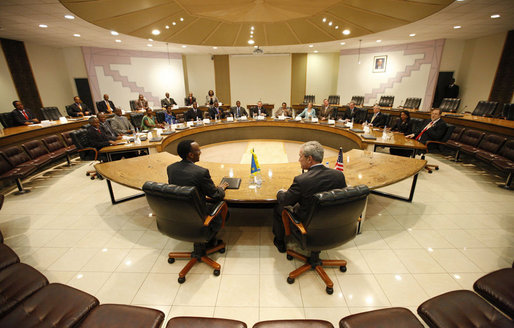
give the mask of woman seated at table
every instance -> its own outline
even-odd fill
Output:
[[[317,118],[316,117],[316,112],[314,108],[313,107],[313,103],[311,102],[309,102],[307,108],[306,108],[296,117],[301,117],[307,119]]]
[[[214,92],[213,90],[209,90],[208,95],[206,97],[206,101],[205,105],[210,106],[212,106],[215,102],[219,102],[217,98],[214,94]]]
[[[176,118],[174,113],[172,111],[172,106],[168,106],[166,107],[165,118],[165,122],[170,125],[175,123],[176,122]]]
[[[163,128],[163,124],[156,122],[155,115],[155,114],[151,108],[146,108],[146,113],[142,120],[141,126],[142,130],[148,130],[156,128]]]
[[[407,110],[400,111],[400,118],[391,130],[402,133],[402,134],[407,135],[412,133],[412,123],[410,119],[410,114]],[[390,148],[390,154],[394,155],[407,157],[411,156],[412,152],[411,150],[406,149],[394,148]]]

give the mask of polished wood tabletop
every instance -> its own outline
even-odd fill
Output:
[[[242,179],[240,188],[236,190],[227,190],[225,199],[231,203],[272,203],[276,201],[277,190],[289,188],[294,177],[302,173],[299,162],[276,164],[261,164],[262,185],[258,188],[251,187],[250,164],[226,164],[200,161],[196,164],[208,169],[215,184],[219,183],[223,177],[236,177]],[[425,160],[416,159],[371,152],[363,150],[354,149],[344,153],[344,172],[348,185],[357,185],[364,184],[373,189],[390,185],[410,177],[421,171],[426,164]],[[96,164],[94,168],[104,177],[112,181],[131,188],[141,190],[143,185],[147,181],[153,181],[167,183],[166,166],[181,160],[178,156],[165,152],[154,154],[111,162]],[[329,162],[329,167],[334,168],[337,157],[324,158],[324,162]]]

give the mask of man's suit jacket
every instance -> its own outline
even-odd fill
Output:
[[[322,106],[319,112],[319,114],[318,116],[327,118],[328,119],[335,119],[336,117],[335,113],[335,109],[329,106],[330,107],[326,108]]]
[[[435,141],[441,140],[445,135],[447,128],[446,123],[440,118],[431,128],[425,131],[418,141],[424,144],[428,141],[432,140]],[[419,130],[415,132],[415,139],[431,121],[430,119],[426,119],[421,126],[420,124]]]
[[[221,201],[225,196],[225,192],[221,187],[216,187],[210,175],[209,170],[195,164],[188,160],[181,160],[183,161],[175,162],[167,167],[168,183],[180,186],[192,186],[196,187],[200,196],[200,199],[205,199],[206,195],[216,201]],[[204,214],[207,214],[207,207],[204,202]]]
[[[194,120],[195,121],[198,119],[202,120],[203,118],[203,113],[198,107],[196,110],[196,114],[194,108],[190,108],[185,114],[185,120],[188,121]]]
[[[89,141],[92,147],[97,148],[95,149],[100,149],[107,146],[110,146],[109,139],[107,135],[103,132],[101,128],[100,127],[98,131],[94,126],[89,126],[87,129]]]
[[[379,112],[375,118],[375,119],[370,122],[375,127],[383,127],[386,125],[387,117],[383,113]]]
[[[115,115],[111,120],[111,127],[119,134],[124,134],[129,132],[130,131],[135,131],[134,127],[130,122],[127,117],[123,116],[119,116]]]
[[[103,123],[100,122],[100,128],[103,133],[107,136],[109,140],[117,140],[117,132],[110,126],[110,122],[109,124],[107,121]]]
[[[165,98],[163,99],[161,99],[161,106],[162,108],[166,108],[168,106],[177,105],[177,104],[174,100],[173,98],[168,98],[170,99]]]
[[[210,107],[209,110],[209,114],[211,118],[211,119],[215,119],[215,115],[218,114],[218,118],[222,119],[225,118],[225,115],[222,108],[218,107],[217,109],[218,111],[217,113],[216,108],[212,107]]]
[[[344,120],[345,119],[351,120],[353,117],[354,119],[358,110],[358,108],[354,106],[353,113],[350,108],[346,109],[346,110],[343,115],[342,119]]]
[[[15,109],[12,111],[12,115],[14,120],[17,125],[25,125],[25,123],[35,118],[35,116],[27,109],[25,109],[25,113],[28,117],[29,119],[27,120],[21,111],[17,109]]]
[[[248,116],[248,115],[244,107],[239,107],[239,115],[237,115],[237,106],[236,108],[235,106],[231,108],[231,111],[230,111],[233,116],[233,117],[237,118],[243,116]]]
[[[186,98],[185,99],[185,106],[192,106],[193,104],[196,100],[195,96],[194,98],[193,96],[191,99],[188,97]]]
[[[285,108],[287,109],[283,109],[281,106],[280,108],[278,108],[275,114],[275,117],[278,117],[282,115],[285,116],[290,117],[292,116],[292,112],[290,108],[288,107]]]
[[[99,102],[97,106],[98,111],[101,112],[107,112],[107,105],[104,99],[103,101]],[[109,105],[111,109],[111,111],[114,111],[115,109],[114,103],[113,102],[109,100]]]
[[[258,115],[259,113],[258,114],[259,109],[256,105],[254,108],[253,106],[251,110],[252,116],[253,114]],[[261,115],[264,114],[267,116],[268,114],[265,108],[263,107],[261,107]]]
[[[312,196],[319,192],[326,191],[338,188],[343,188],[347,186],[343,172],[333,169],[328,168],[322,165],[316,165],[304,173],[295,177],[293,182],[287,191],[280,191],[276,194],[279,205],[286,206],[300,205],[294,207],[295,214],[302,220],[306,219],[313,201]]]
[[[81,111],[77,104],[78,103],[74,103],[70,105],[70,108],[72,112],[72,116],[76,117],[80,115],[77,114],[81,112],[85,115],[86,115],[85,112],[89,112],[91,115],[91,112],[85,103],[81,103],[82,110]]]
[[[135,102],[136,109],[138,110],[145,109],[149,107],[148,105],[148,101],[146,99],[141,101],[138,98]]]

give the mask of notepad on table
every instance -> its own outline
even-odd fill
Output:
[[[226,182],[228,183],[228,185],[227,189],[239,189],[241,183],[241,179],[240,178],[236,178],[224,177],[223,178],[221,181],[221,183]]]

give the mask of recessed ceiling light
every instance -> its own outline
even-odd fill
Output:
[[[171,27],[168,25],[166,25],[165,28],[168,29]]]
[[[333,24],[331,20],[328,24],[329,26],[333,26],[331,25]]]
[[[345,42],[341,42],[340,45],[345,45]]]
[[[110,32],[111,34],[112,35],[116,36],[119,35],[119,33],[115,31],[112,31]]]
[[[75,33],[77,34],[73,34],[74,37],[79,37],[82,35]]]
[[[147,44],[148,47],[152,47],[154,45],[150,44]]]
[[[177,22],[172,22],[172,26],[173,24],[175,27],[176,23]]]
[[[251,28],[252,32],[254,30],[254,26],[251,26],[250,30]]]
[[[152,42],[155,41],[151,38],[149,38],[148,41]]]
[[[187,46],[186,45],[182,45],[182,48],[186,48]]]
[[[253,36],[254,31],[250,31],[250,35],[251,33]]]
[[[64,16],[66,19],[70,19],[71,20],[75,19],[75,16],[71,15],[66,15]]]
[[[250,38],[253,38],[255,36],[251,35],[250,34]]]
[[[161,32],[157,29],[155,29],[151,31],[152,35],[159,35]]]
[[[350,30],[346,29],[344,30],[343,30],[342,34],[347,35],[349,35],[351,33]]]
[[[254,40],[250,39],[249,41],[248,39],[248,44],[253,44],[256,42]]]
[[[498,14],[496,14],[489,16],[493,19],[502,17]]]
[[[376,40],[377,43],[379,43],[383,41],[379,39],[380,40]]]
[[[42,28],[46,28],[49,26],[45,24],[39,24],[39,27]]]
[[[457,25],[452,28],[456,29],[460,29],[462,27],[459,25]]]
[[[328,19],[324,18],[323,17],[322,22],[326,22],[326,20]]]
[[[255,44],[254,48],[258,48],[257,44],[256,46]]]
[[[116,39],[115,42],[120,43],[123,41],[119,39]]]
[[[214,50],[218,49],[218,47],[214,46],[213,48]]]
[[[180,21],[184,21],[184,17],[183,19],[181,16]]]
[[[338,27],[336,24],[335,29],[339,29],[339,25]]]
[[[310,43],[309,47],[312,48],[315,46],[311,44]]]
[[[315,50],[314,53],[318,53],[318,50]]]
[[[414,33],[409,34],[410,37],[413,37],[417,35]]]

